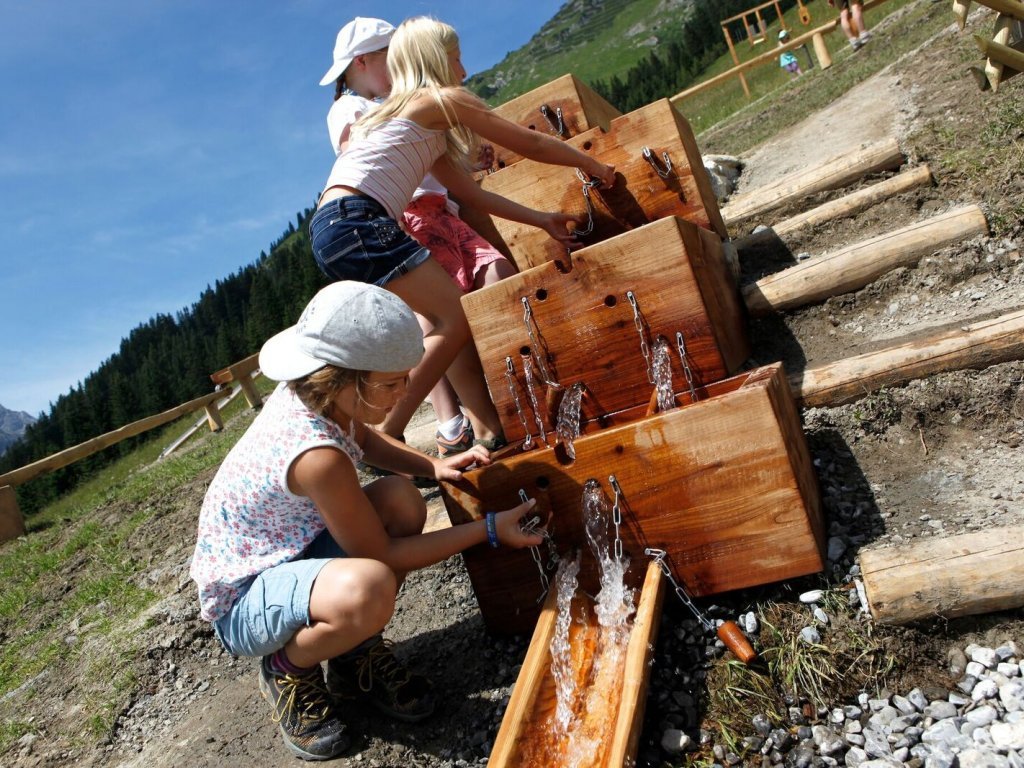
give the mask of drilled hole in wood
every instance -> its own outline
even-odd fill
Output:
[[[504,168],[507,166],[506,165],[505,161],[503,161],[499,160],[497,164],[499,168]]]
[[[609,307],[614,307],[617,303],[617,298],[613,295],[608,295],[604,300],[605,305]]]
[[[538,476],[535,481],[535,485],[538,490],[545,491],[550,487],[550,482],[547,476]]]
[[[529,130],[536,130],[536,126],[532,124],[528,126],[527,126]]]
[[[524,345],[520,349],[520,355],[523,356],[527,356],[531,354],[531,351],[529,346]]]
[[[582,148],[585,150],[590,150],[592,147],[592,142],[588,141],[587,141],[583,143]]]
[[[548,295],[546,289],[541,288],[536,291],[535,297],[540,301],[546,300]]]

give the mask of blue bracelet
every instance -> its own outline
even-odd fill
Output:
[[[492,548],[497,548],[500,546],[496,528],[495,512],[487,512],[485,515],[485,522],[488,542]]]

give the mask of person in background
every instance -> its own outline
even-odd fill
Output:
[[[396,472],[456,482],[471,464],[490,464],[489,452],[479,445],[447,459],[433,458],[366,426],[379,423],[404,395],[409,373],[423,355],[423,334],[411,309],[396,294],[364,282],[340,281],[324,287],[307,305],[296,324],[271,338],[262,347],[259,360],[263,375],[281,382],[219,468],[204,497],[190,573],[198,588],[201,613],[229,654],[260,657],[259,685],[289,750],[305,760],[326,760],[346,750],[352,742],[338,706],[367,702],[395,719],[413,723],[432,714],[436,702],[429,682],[400,663],[382,634],[394,611],[398,590],[407,572],[426,567],[483,542],[519,548],[541,544],[542,535],[523,531],[519,522],[534,506],[533,500],[501,512],[488,512],[483,520],[423,534],[427,505],[410,480],[399,475],[384,477],[361,488],[355,465],[359,460]]]
[[[863,18],[862,0],[828,0],[830,6],[835,7],[838,1],[840,12],[840,24],[854,50],[859,50],[870,38],[870,34],[867,30]],[[851,14],[853,23],[851,25]],[[857,31],[854,31],[854,24]]]
[[[792,51],[787,50],[782,52],[779,57],[780,67],[790,73],[795,77],[797,77],[803,74],[798,61],[795,55]],[[778,37],[780,47],[789,42],[789,35],[787,30],[780,30]]]
[[[335,161],[309,228],[314,256],[323,273],[334,279],[351,279],[374,283],[394,292],[431,323],[432,331],[423,339],[426,349],[422,362],[412,372],[407,393],[381,424],[388,434],[399,434],[419,404],[446,371],[477,436],[487,447],[497,447],[501,429],[470,335],[459,288],[426,249],[403,231],[401,224],[414,192],[428,171],[461,202],[484,212],[542,228],[567,248],[580,247],[568,225],[576,219],[569,214],[533,210],[481,189],[466,171],[477,156],[477,136],[535,160],[577,168],[606,185],[615,184],[615,169],[553,137],[520,127],[495,115],[479,98],[460,86],[464,76],[457,36],[451,26],[423,17],[405,21],[392,36],[386,57],[391,93],[384,102],[362,116],[351,128],[348,145]]]
[[[515,268],[502,254],[458,217],[458,205],[448,197],[446,189],[428,173],[412,195],[412,201],[404,212],[404,228],[419,243],[430,250],[431,255],[449,274],[463,293],[492,284],[515,273]],[[386,63],[387,48],[394,30],[392,25],[381,19],[357,17],[341,28],[337,36],[333,64],[321,81],[321,85],[335,85],[334,101],[327,116],[328,136],[337,156],[347,145],[352,124],[391,92]],[[435,437],[439,456],[445,456],[468,449],[473,444],[474,434],[472,426],[461,410],[456,395],[447,378],[442,377],[428,395],[439,424]],[[430,323],[421,317],[421,325],[427,335],[432,329]],[[399,437],[394,431],[405,425],[392,424],[392,436]]]

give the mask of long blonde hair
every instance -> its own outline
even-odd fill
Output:
[[[381,124],[399,114],[411,100],[423,91],[427,91],[439,105],[448,122],[446,155],[457,165],[467,167],[476,150],[477,138],[473,132],[460,124],[443,99],[442,89],[462,86],[447,57],[459,46],[458,36],[453,27],[430,17],[422,16],[408,19],[400,24],[390,41],[387,59],[387,68],[391,83],[391,93],[382,104],[359,119],[353,126],[353,135],[364,136]]]

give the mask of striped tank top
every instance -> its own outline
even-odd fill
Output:
[[[427,129],[408,119],[393,118],[375,128],[366,136],[352,141],[344,153],[338,156],[323,190],[336,186],[349,187],[371,197],[381,204],[392,218],[399,220],[417,188],[432,165],[446,150],[446,136],[444,131]]]

